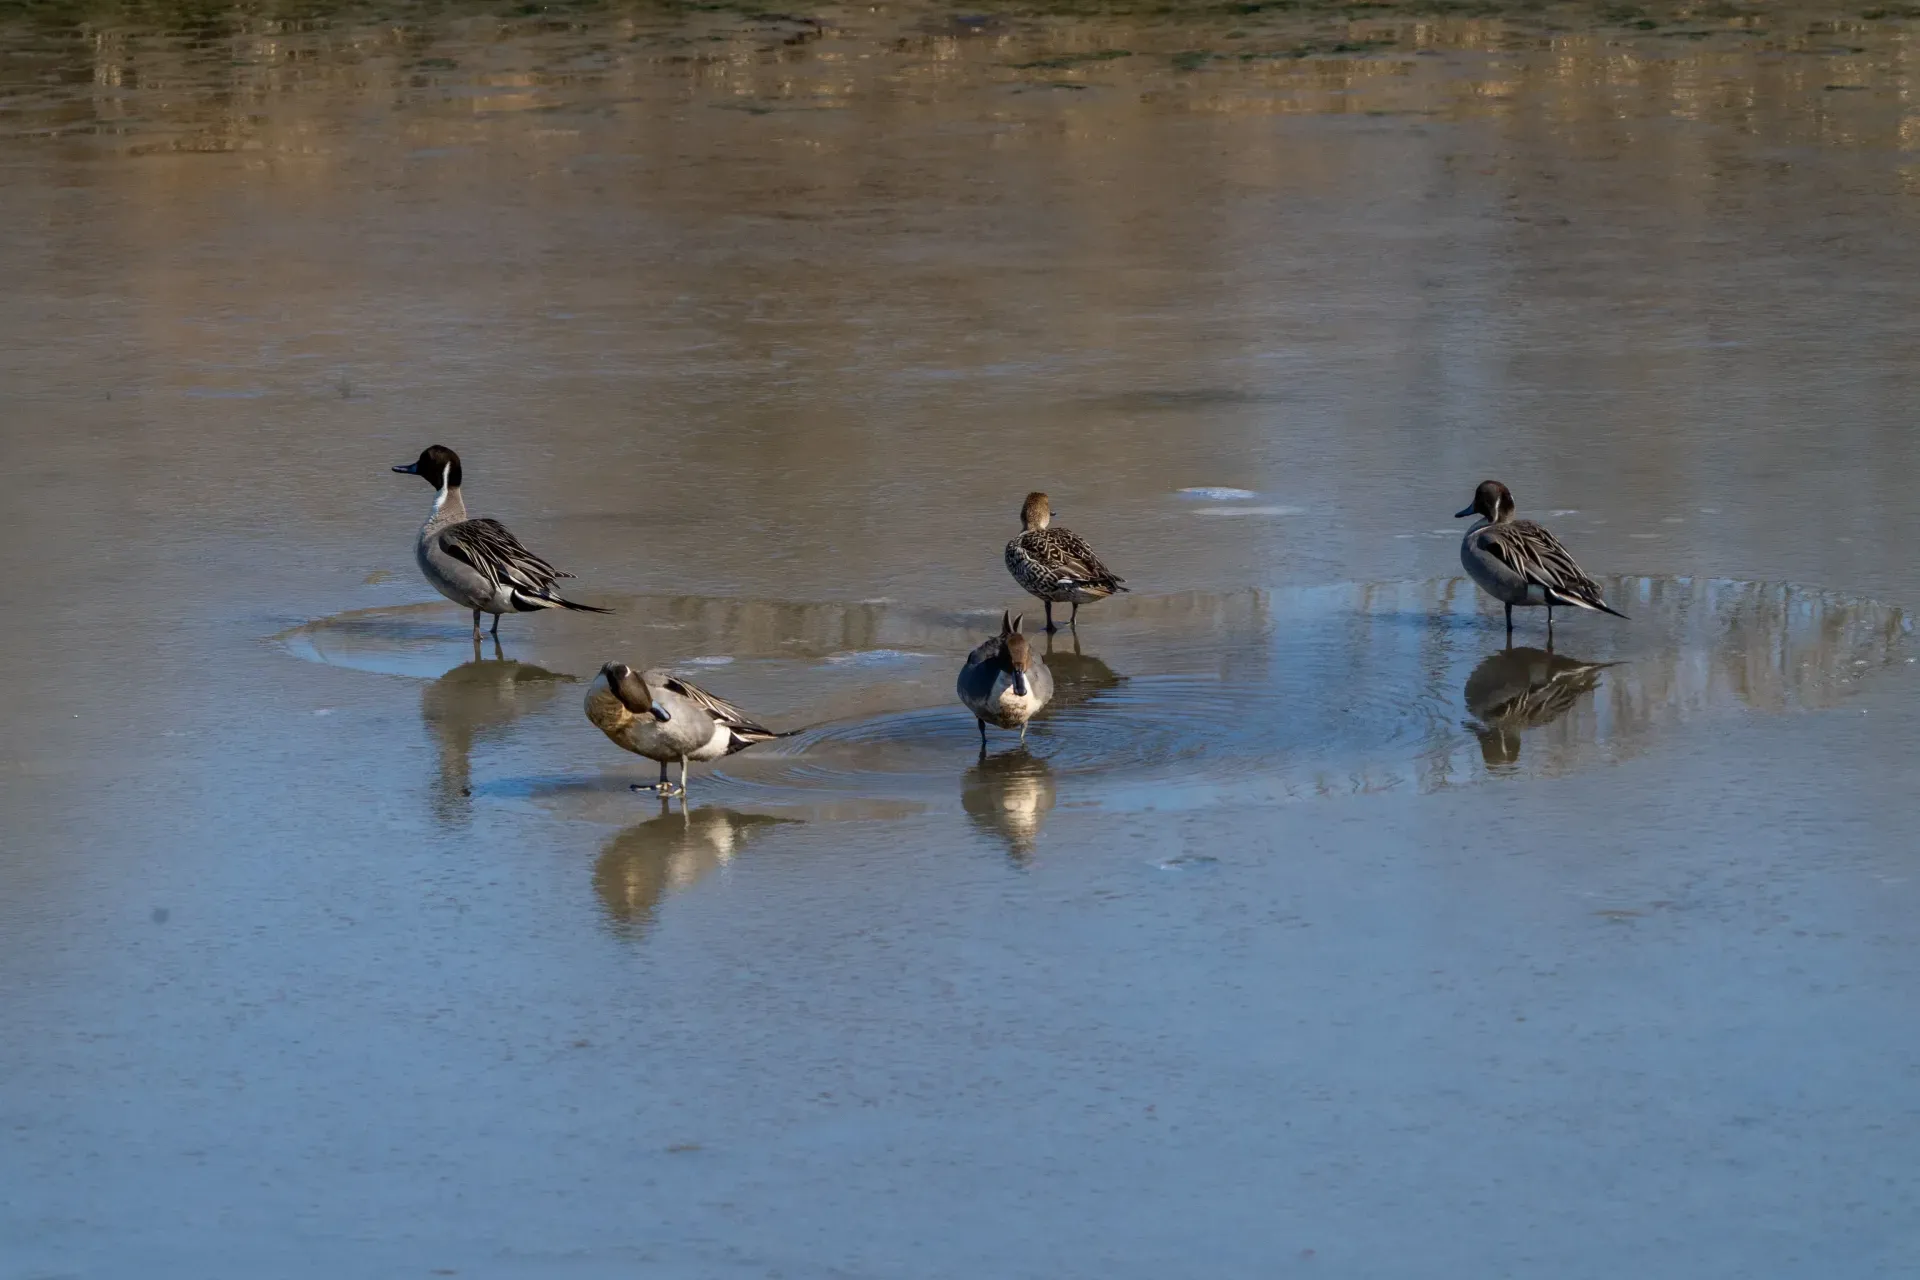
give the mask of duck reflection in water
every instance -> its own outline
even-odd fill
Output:
[[[668,892],[687,889],[774,828],[801,820],[708,807],[690,811],[663,798],[660,815],[622,830],[606,844],[596,864],[592,883],[612,926],[617,932],[640,937],[653,921],[658,904]]]
[[[983,752],[978,763],[963,776],[961,804],[977,829],[1006,843],[1010,859],[1021,865],[1031,858],[1042,822],[1056,803],[1056,784],[1049,764],[1022,746],[989,757]]]
[[[1048,635],[1044,659],[1054,678],[1054,696],[1046,714],[1052,714],[1090,702],[1103,692],[1119,687],[1126,680],[1100,658],[1084,655],[1077,632],[1069,631],[1067,645],[1058,642],[1055,635]]]
[[[451,669],[423,689],[420,714],[437,741],[440,755],[439,776],[434,792],[434,809],[441,821],[452,820],[465,812],[465,799],[470,793],[471,751],[477,742],[501,736],[513,722],[545,704],[562,684],[575,682],[575,677],[505,658],[497,639],[491,645],[492,657],[483,659],[481,641],[474,641],[474,659]]]
[[[1494,653],[1478,664],[1465,683],[1464,699],[1468,712],[1478,721],[1468,726],[1479,739],[1485,764],[1489,770],[1505,770],[1517,764],[1521,750],[1522,731],[1541,727],[1565,715],[1578,702],[1596,688],[1602,671],[1615,663],[1584,661],[1558,655],[1551,651],[1523,646]]]

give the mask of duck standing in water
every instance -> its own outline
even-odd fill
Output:
[[[969,655],[957,680],[956,689],[959,699],[976,717],[984,752],[988,722],[1005,729],[1019,728],[1023,743],[1029,720],[1052,699],[1054,688],[1052,674],[1044,662],[1036,661],[1026,637],[1019,630],[1021,620],[1004,614],[1001,633],[977,646]]]
[[[658,784],[634,784],[632,789],[685,796],[689,761],[710,761],[791,733],[776,733],[755,722],[738,707],[661,668],[638,673],[624,663],[607,662],[591,684],[585,698],[585,716],[618,746],[661,764]],[[667,765],[673,759],[681,763],[680,783],[676,788],[668,782]]]
[[[1553,608],[1557,605],[1607,613],[1623,619],[1627,617],[1605,602],[1599,585],[1580,569],[1562,543],[1539,523],[1514,519],[1515,502],[1503,483],[1489,479],[1478,485],[1472,505],[1456,513],[1456,519],[1478,515],[1480,519],[1467,530],[1460,549],[1463,568],[1482,589],[1505,605],[1507,632],[1512,637],[1514,607],[1547,607],[1548,637],[1552,636]]]
[[[463,500],[461,461],[452,450],[436,444],[425,449],[414,463],[392,467],[393,472],[420,475],[438,491],[431,511],[419,534],[415,557],[424,577],[440,594],[473,611],[474,640],[479,640],[481,613],[493,613],[492,633],[497,637],[500,614],[557,608],[594,613],[611,613],[606,609],[565,600],[556,590],[557,579],[573,577],[528,551],[504,525],[490,518],[468,518]]]
[[[1054,602],[1071,604],[1070,627],[1076,624],[1078,606],[1129,590],[1122,579],[1107,569],[1084,539],[1064,528],[1050,527],[1051,513],[1048,495],[1042,492],[1029,493],[1021,511],[1023,531],[1006,545],[1005,558],[1007,569],[1021,588],[1045,603],[1047,633],[1057,630],[1050,611]]]

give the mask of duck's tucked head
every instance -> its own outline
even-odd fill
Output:
[[[1051,513],[1048,495],[1043,492],[1032,492],[1026,497],[1021,514],[1023,530],[1028,531],[1047,528],[1050,522]]]
[[[1024,615],[1014,618],[1003,612],[1001,668],[1012,677],[1012,683],[1016,694],[1024,698],[1028,694],[1027,678],[1033,662],[1032,648],[1027,638],[1019,629]]]
[[[1476,490],[1473,503],[1457,513],[1455,518],[1463,518],[1477,514],[1496,524],[1512,520],[1515,509],[1515,502],[1510,492],[1503,483],[1493,480],[1487,480],[1480,483]]]
[[[606,680],[610,692],[634,715],[650,715],[664,723],[670,719],[670,713],[656,702],[652,692],[641,675],[626,664],[618,662],[608,662],[601,668],[601,674]]]
[[[416,461],[410,464],[392,467],[393,472],[419,475],[438,490],[461,485],[462,479],[460,458],[450,448],[435,444],[425,449]]]

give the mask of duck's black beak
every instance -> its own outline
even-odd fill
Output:
[[[394,466],[390,469],[396,473],[415,474],[419,474],[418,462],[408,464]]]
[[[1456,513],[1454,519],[1462,518],[1473,515],[1477,513],[1477,508],[1474,504]]]

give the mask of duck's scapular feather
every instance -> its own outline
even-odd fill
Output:
[[[1527,581],[1542,588],[1555,604],[1600,611],[1624,617],[1605,602],[1600,584],[1581,570],[1563,544],[1549,530],[1530,520],[1513,520],[1506,523],[1487,525],[1478,531],[1477,543]]]
[[[660,679],[661,687],[685,698],[706,711],[717,724],[728,730],[730,738],[725,754],[732,754],[758,743],[794,735],[797,731],[775,732],[758,723],[738,706],[713,694],[681,676],[667,675]]]
[[[1107,568],[1084,539],[1067,528],[1048,528],[1026,530],[1007,544],[1005,556],[1008,570],[1023,589],[1040,599],[1061,603],[1103,598],[1126,589],[1123,579]]]
[[[550,607],[548,600],[565,608],[584,608],[557,597],[553,592],[558,580],[574,578],[528,550],[505,526],[495,519],[485,517],[463,520],[437,532],[439,548],[483,574],[492,584],[507,586],[518,595],[530,597],[531,608]]]

